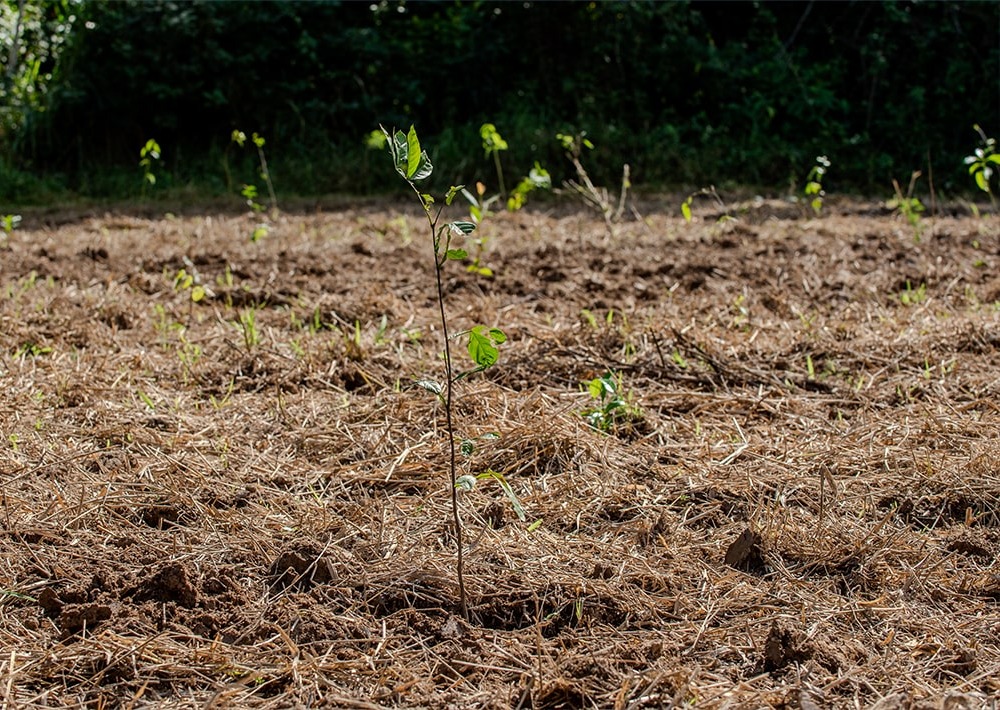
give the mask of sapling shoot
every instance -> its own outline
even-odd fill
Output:
[[[417,187],[416,182],[427,178],[432,174],[433,166],[426,151],[422,149],[415,129],[412,125],[408,132],[396,131],[390,132],[380,126],[385,136],[388,149],[395,169],[416,195],[424,211],[430,234],[434,260],[437,302],[443,339],[445,376],[444,384],[428,379],[417,381],[417,386],[429,391],[439,398],[444,407],[449,450],[449,468],[452,516],[456,535],[457,555],[457,574],[460,608],[463,618],[468,619],[468,606],[464,578],[463,531],[458,498],[459,488],[470,488],[468,479],[459,480],[457,472],[457,452],[453,412],[454,386],[457,381],[496,364],[499,354],[497,346],[506,341],[506,335],[499,329],[478,325],[461,334],[467,337],[467,351],[474,365],[471,369],[455,373],[451,352],[448,320],[446,316],[442,273],[449,260],[461,261],[469,256],[465,249],[452,246],[454,238],[463,238],[476,230],[476,224],[468,221],[454,221],[441,224],[441,217],[445,207],[450,205],[463,186],[451,186],[438,207],[434,198]]]
[[[991,185],[991,180],[994,170],[1000,170],[1000,152],[997,152],[996,139],[987,136],[983,129],[977,123],[972,127],[980,136],[981,146],[975,149],[974,154],[964,158],[964,162],[968,167],[968,172],[974,179],[978,188],[989,195],[994,211],[998,205]]]

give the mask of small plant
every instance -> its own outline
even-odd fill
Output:
[[[586,132],[572,134],[557,133],[556,138],[565,152],[566,157],[574,167],[579,181],[569,180],[564,182],[564,186],[581,199],[583,203],[602,215],[609,236],[613,236],[615,223],[619,222],[624,212],[627,199],[628,191],[631,187],[629,165],[624,163],[621,185],[617,201],[613,200],[607,189],[596,187],[593,183],[582,162],[581,157],[584,149],[593,150],[595,146],[586,136]],[[637,212],[633,206],[633,213]]]
[[[995,166],[1000,166],[1000,153],[997,154],[996,141],[993,137],[988,137],[979,125],[975,124],[973,128],[980,135],[981,146],[975,149],[973,154],[964,158],[964,163],[969,166],[968,171],[975,181],[978,188],[988,195],[995,211],[997,205],[995,196],[992,190],[991,181]]]
[[[11,214],[8,214],[0,216],[0,228],[2,228],[3,234],[3,245],[6,245],[7,241],[14,230],[20,223],[22,219],[20,215]]]
[[[394,168],[416,195],[423,209],[427,222],[433,254],[437,302],[443,339],[445,378],[443,385],[435,380],[419,380],[416,385],[436,395],[444,407],[449,451],[448,467],[450,482],[452,517],[456,534],[457,556],[456,567],[461,614],[468,620],[468,606],[464,578],[464,556],[463,529],[459,506],[458,493],[460,485],[457,470],[457,452],[453,405],[455,384],[460,380],[494,365],[499,357],[498,346],[506,341],[506,335],[498,328],[478,325],[460,334],[467,337],[467,350],[474,367],[455,373],[450,344],[449,325],[445,307],[443,276],[444,269],[449,261],[466,259],[468,255],[464,248],[453,246],[453,240],[463,239],[477,228],[473,222],[455,221],[441,224],[442,211],[453,202],[463,186],[451,186],[447,192],[441,205],[435,208],[436,200],[429,194],[421,192],[415,183],[432,175],[433,166],[426,151],[421,146],[415,129],[412,125],[408,132],[396,131],[390,132],[382,128]]]
[[[497,130],[495,125],[491,123],[484,123],[480,128],[480,135],[485,154],[488,157],[492,156],[496,171],[501,199],[506,198],[506,190],[499,153],[508,149],[508,143]]]
[[[242,335],[243,343],[248,355],[252,353],[255,347],[261,343],[261,337],[256,318],[257,310],[254,306],[240,311],[236,324]]]
[[[887,207],[894,210],[898,214],[903,216],[912,228],[915,242],[919,243],[922,237],[923,227],[921,223],[921,214],[925,209],[923,203],[917,198],[913,196],[914,187],[917,180],[921,175],[921,171],[914,171],[911,176],[907,191],[904,195],[897,180],[893,179],[895,197],[887,203]]]
[[[605,433],[611,433],[617,425],[636,416],[638,412],[621,394],[622,386],[621,377],[615,373],[609,372],[601,376],[593,379],[587,383],[587,389],[591,397],[595,401],[595,405],[584,410],[580,413],[584,420],[595,430]]]
[[[257,150],[259,169],[259,174],[266,184],[268,192],[270,205],[270,215],[275,215],[278,211],[277,201],[267,163],[264,151],[265,139],[254,131],[249,140]],[[259,214],[265,212],[265,207],[259,200],[259,191],[256,185],[252,183],[246,183],[242,187],[240,192],[252,214]],[[265,222],[257,224],[251,234],[251,242],[255,243],[265,237],[270,231],[270,225]],[[247,136],[242,130],[234,129],[231,135],[231,142],[241,148],[245,147],[247,140]]]
[[[140,158],[139,165],[143,171],[143,186],[142,190],[144,196],[147,186],[154,187],[158,179],[153,171],[153,164],[160,159],[161,151],[159,144],[153,139],[149,139],[140,150]]]
[[[925,302],[927,297],[926,290],[926,283],[921,283],[915,290],[908,279],[905,283],[905,288],[899,294],[900,303],[905,306],[919,305]]]
[[[174,278],[174,291],[188,291],[192,303],[197,303],[204,299],[206,295],[206,291],[204,287],[198,283],[194,275],[189,273],[183,268],[179,270]]]
[[[815,213],[819,215],[821,212],[825,195],[822,184],[823,179],[831,164],[829,160],[826,156],[821,155],[816,157],[816,163],[807,175],[804,193]]]
[[[486,196],[487,188],[482,182],[477,182],[474,193],[463,187],[461,193],[470,204],[469,212],[471,221],[479,228],[486,220],[493,206],[506,197],[507,210],[513,212],[522,208],[526,203],[528,195],[536,189],[547,189],[551,187],[551,179],[548,172],[536,162],[533,169],[518,184],[507,198],[499,152],[508,149],[508,144],[497,130],[494,124],[486,123],[481,126],[480,133],[483,147],[487,157],[492,155],[501,192],[491,196]],[[471,257],[473,262],[467,267],[467,271],[488,277],[493,276],[493,270],[483,264],[483,256],[489,239],[480,231],[479,236],[469,239],[475,250]]]

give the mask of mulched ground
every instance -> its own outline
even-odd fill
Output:
[[[831,204],[818,219],[787,203],[757,202],[733,208],[730,222],[706,211],[691,224],[652,202],[610,237],[599,218],[561,210],[502,215],[484,228],[492,280],[451,265],[445,289],[454,331],[494,324],[509,334],[497,367],[459,383],[456,413],[460,437],[479,440],[462,471],[502,473],[526,509],[523,523],[494,481],[461,494],[470,619],[459,614],[443,411],[414,380],[443,377],[429,246],[420,215],[394,205],[282,214],[262,242],[249,242],[255,222],[247,216],[28,216],[0,250],[0,496],[0,702],[6,707],[396,707],[511,708],[780,707],[977,708],[997,701],[1000,685],[1000,218],[959,215],[925,218],[919,242],[908,224],[875,205]],[[598,406],[586,383],[609,372],[620,381],[623,405],[596,431],[581,414]]]

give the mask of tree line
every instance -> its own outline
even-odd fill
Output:
[[[379,191],[393,185],[383,159],[373,159],[365,138],[380,125],[401,127],[416,124],[446,183],[493,174],[480,144],[479,125],[493,122],[511,146],[502,158],[511,172],[525,172],[538,160],[557,178],[571,170],[554,135],[585,132],[596,148],[585,156],[594,178],[613,183],[627,161],[635,184],[656,188],[733,184],[800,190],[818,154],[830,158],[827,188],[880,194],[930,163],[940,190],[972,190],[961,159],[977,146],[976,122],[990,135],[1000,134],[1000,3],[936,2],[823,3],[603,2],[214,2],[55,0],[2,0],[3,108],[0,118],[0,197],[24,200],[46,186],[90,195],[127,197],[139,191],[138,151],[152,137],[162,148],[160,186],[194,185],[209,193],[233,190],[233,180],[252,168],[254,156],[233,146],[233,129],[264,136],[277,189],[304,194]]]

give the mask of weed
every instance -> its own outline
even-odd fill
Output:
[[[976,124],[972,127],[980,136],[981,146],[975,149],[973,155],[964,157],[964,163],[969,166],[968,171],[975,181],[978,188],[989,195],[994,211],[998,207],[991,185],[991,180],[995,165],[1000,167],[1000,153],[996,153],[996,139],[987,136],[980,125]]]
[[[140,150],[140,158],[139,165],[143,170],[143,196],[147,186],[155,186],[157,179],[155,174],[152,169],[154,162],[159,160],[161,155],[161,150],[159,144],[153,139],[149,139]]]
[[[448,321],[446,314],[443,281],[443,270],[449,260],[465,260],[468,255],[464,248],[452,248],[452,239],[465,237],[476,229],[474,222],[456,221],[440,225],[441,216],[445,207],[450,205],[462,186],[450,186],[440,207],[434,208],[435,200],[431,195],[421,192],[415,183],[432,175],[433,167],[426,151],[422,149],[415,128],[411,126],[408,133],[397,131],[389,132],[383,129],[394,168],[414,192],[423,208],[429,230],[435,269],[436,294],[444,348],[445,385],[432,380],[422,380],[416,384],[436,395],[444,406],[449,450],[449,467],[452,516],[455,529],[457,550],[457,575],[462,616],[468,620],[468,607],[464,579],[464,557],[462,527],[458,498],[457,452],[453,413],[454,385],[459,380],[494,365],[499,357],[498,346],[506,341],[506,336],[500,329],[477,325],[465,333],[468,339],[467,349],[475,367],[455,374],[451,354]]]
[[[825,195],[822,185],[822,181],[831,164],[827,156],[816,156],[816,163],[807,175],[804,193],[815,213],[820,215]]]
[[[623,165],[622,180],[616,205],[607,189],[596,187],[582,163],[581,157],[584,149],[593,150],[595,146],[586,136],[586,132],[581,132],[574,135],[559,133],[555,137],[562,147],[567,158],[574,167],[579,181],[569,180],[564,182],[564,186],[580,198],[584,204],[598,212],[603,217],[609,237],[614,235],[614,224],[620,221],[625,209],[628,191],[631,187],[630,168],[627,163]],[[634,214],[639,215],[633,205],[632,210]]]
[[[235,323],[242,335],[243,343],[248,355],[252,354],[253,350],[261,343],[261,335],[257,325],[257,309],[254,307],[250,307],[241,311]]]
[[[34,342],[28,341],[20,345],[16,350],[14,354],[14,359],[19,360],[30,358],[35,358],[52,353],[52,348],[47,346],[40,345]]]
[[[898,295],[899,300],[902,305],[907,306],[919,305],[925,302],[927,297],[926,290],[926,284],[922,283],[915,289],[913,289],[909,280],[906,280],[905,287]]]
[[[895,197],[887,203],[888,207],[905,218],[913,230],[914,242],[919,243],[922,237],[923,227],[921,223],[921,214],[925,209],[923,203],[912,194],[917,180],[921,175],[921,171],[914,171],[911,176],[907,191],[904,195],[898,182],[893,178]]]
[[[182,366],[183,374],[183,380],[186,384],[190,382],[194,379],[194,375],[193,370],[201,358],[202,354],[202,350],[201,346],[188,340],[185,336],[185,332],[183,330],[179,332],[179,341],[175,351]]]

